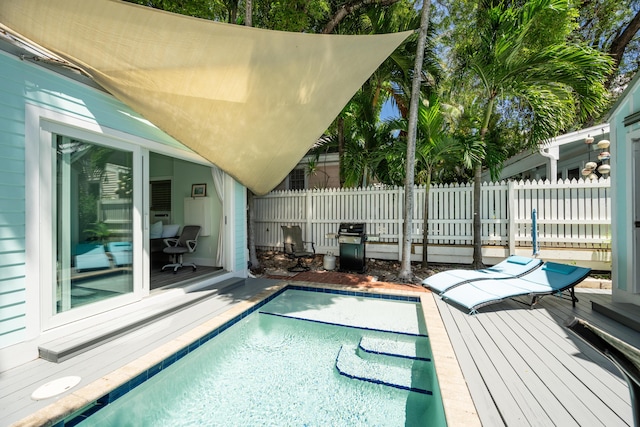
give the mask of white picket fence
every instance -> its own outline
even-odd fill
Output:
[[[512,253],[532,253],[532,211],[537,211],[537,240],[541,248],[553,259],[595,261],[594,268],[606,269],[610,262],[611,216],[610,179],[551,182],[546,181],[486,183],[482,185],[481,213],[483,256],[497,259]],[[338,232],[339,224],[345,222],[365,223],[367,234],[376,236],[378,241],[368,243],[366,249],[368,258],[400,259],[403,224],[404,188],[370,188],[352,189],[326,189],[295,191],[277,191],[255,199],[255,228],[256,247],[282,249],[282,236],[281,225],[298,225],[302,227],[304,239],[315,242],[316,253],[338,253],[339,247],[336,239],[328,235]],[[473,184],[433,185],[429,192],[429,260],[439,262],[464,262],[451,257],[461,257],[469,263],[472,252]],[[425,190],[424,186],[415,186],[414,191],[414,208],[412,225],[413,259],[421,259]]]

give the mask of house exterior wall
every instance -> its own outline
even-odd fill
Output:
[[[0,143],[0,156],[2,160],[0,168],[0,255],[0,318],[0,347],[4,347],[24,340],[26,327],[26,294],[25,271],[26,258],[25,245],[25,169],[24,130],[25,114],[23,97],[31,95],[25,83],[28,77],[24,76],[19,62],[0,53],[0,68],[2,75],[0,82]]]
[[[640,110],[640,79],[636,77],[610,115],[611,135],[611,144],[610,148],[611,156],[612,198],[612,240],[613,246],[612,263],[612,288],[614,301],[640,305],[640,287],[634,276],[634,268],[637,263],[637,254],[634,254],[634,196],[640,175],[640,171],[636,171],[633,166],[634,148],[630,138],[640,138],[640,123],[635,123],[628,126],[624,126],[624,118]]]
[[[327,154],[320,154],[318,158],[314,155],[310,155],[306,156],[296,165],[295,170],[300,170],[304,171],[304,189],[313,189],[340,188],[340,170],[338,153],[329,153]],[[292,189],[289,181],[291,173],[271,191],[282,191]],[[309,173],[309,163],[313,163],[313,172]]]
[[[29,177],[30,171],[38,171],[38,164],[28,164],[26,146],[29,132],[38,133],[39,129],[28,129],[33,121],[28,116],[35,109],[70,118],[95,129],[110,128],[126,141],[129,137],[145,149],[167,153],[184,153],[184,158],[206,166],[210,164],[191,152],[116,99],[106,93],[0,50],[0,156],[2,160],[0,170],[0,364],[1,371],[37,356],[37,342],[40,335],[39,310],[39,288],[41,281],[29,282],[28,261],[38,249],[32,246],[38,230],[29,230],[27,226],[35,214],[26,208],[39,190],[39,183]],[[246,229],[232,229],[227,241],[233,244],[234,267],[242,265],[241,269],[230,271],[234,275],[246,277]],[[244,187],[237,182],[229,199],[233,206],[227,211],[238,224],[245,224]],[[37,215],[53,215],[44,208]],[[216,224],[223,212],[218,208]],[[211,180],[210,168],[202,168],[209,171],[207,178]],[[215,193],[212,183],[209,191]],[[217,240],[217,235],[209,238]]]
[[[307,188],[311,189],[340,188],[339,173],[339,165],[335,164],[331,164],[325,165],[319,164],[316,169],[316,171],[308,176],[308,183]]]

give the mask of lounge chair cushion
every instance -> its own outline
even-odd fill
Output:
[[[577,267],[575,266],[565,264],[561,264],[552,262],[547,262],[542,268],[547,271],[548,271],[560,274],[570,274],[575,271]]]
[[[527,257],[517,256],[518,255],[513,255],[507,258],[507,262],[522,265],[526,265],[534,261],[535,261],[535,259]]]

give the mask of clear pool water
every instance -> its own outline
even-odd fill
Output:
[[[446,424],[422,317],[417,303],[287,290],[261,308],[185,357],[80,423],[81,426],[395,426],[442,426]]]

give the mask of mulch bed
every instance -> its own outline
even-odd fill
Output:
[[[266,274],[265,277],[275,279],[286,281],[299,281],[320,283],[337,284],[354,287],[360,289],[372,289],[376,288],[389,289],[408,290],[422,292],[430,292],[421,285],[413,284],[402,284],[376,281],[375,277],[364,274],[359,274],[335,271],[315,270],[290,275]]]

